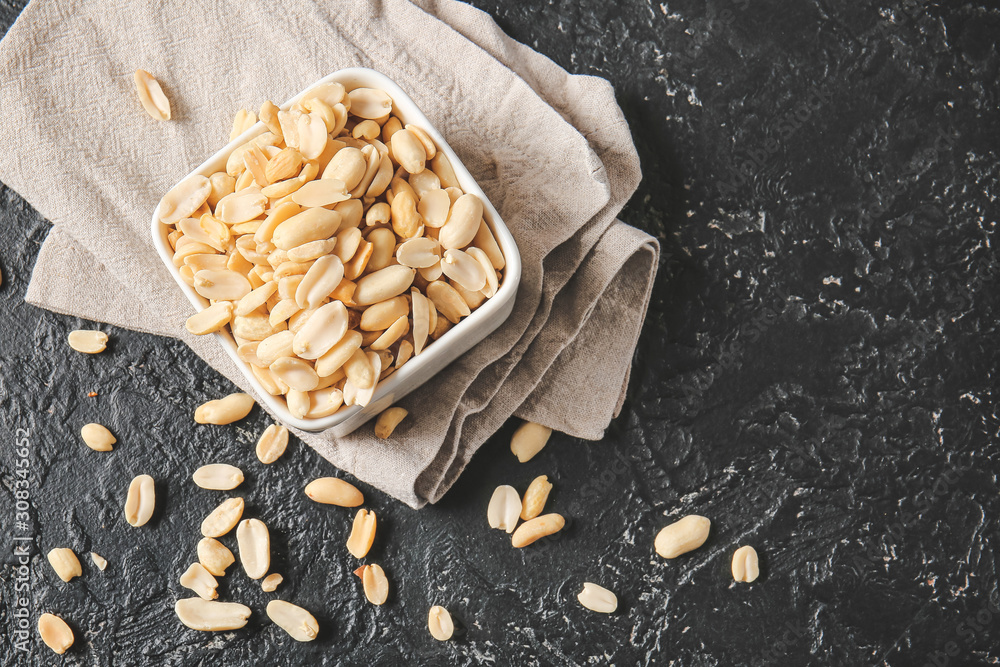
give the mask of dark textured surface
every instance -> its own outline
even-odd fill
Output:
[[[539,6],[476,0],[509,33],[573,71],[611,79],[640,149],[646,178],[622,218],[658,236],[666,252],[625,409],[601,444],[556,437],[542,455],[521,466],[506,451],[509,426],[484,448],[441,504],[416,512],[365,488],[381,529],[371,558],[384,566],[395,587],[389,603],[378,610],[366,604],[344,548],[351,512],[313,505],[300,493],[303,482],[332,468],[297,441],[278,464],[265,468],[252,456],[252,443],[268,421],[258,412],[236,427],[194,427],[193,406],[230,388],[180,343],[113,329],[110,352],[91,358],[68,351],[64,336],[83,323],[24,306],[23,294],[47,224],[10,190],[0,188],[0,325],[1,523],[5,566],[0,581],[3,664],[58,662],[32,632],[37,614],[52,610],[68,619],[79,637],[65,664],[398,664],[917,665],[983,665],[1000,663],[997,535],[997,261],[995,255],[999,12],[969,3],[789,3],[776,0],[649,3],[552,2]],[[187,479],[198,464],[227,461],[245,468],[248,513],[268,522],[284,586],[267,596],[235,566],[219,590],[255,609],[248,629],[212,636],[185,630],[172,613],[180,573],[193,559],[199,521],[226,494],[199,490]],[[571,518],[564,534],[520,552],[485,524],[485,509],[493,486],[508,482],[520,488],[543,472],[556,483],[550,506]],[[657,558],[651,540],[668,518],[695,511],[714,520],[706,547],[673,562]],[[275,595],[314,610],[323,629],[318,642],[296,645],[261,613]],[[141,471],[158,478],[158,510],[150,526],[132,530],[120,517],[125,487]],[[84,557],[84,577],[64,585],[41,556],[55,545],[102,553],[111,563],[102,574]],[[746,542],[762,553],[763,575],[755,585],[734,585],[728,573],[731,552]],[[585,579],[617,591],[620,611],[609,617],[589,613],[574,600]],[[446,605],[467,629],[458,641],[440,645],[425,630],[429,605]],[[28,526],[13,523],[18,441],[27,431]],[[78,441],[79,426],[94,419],[108,424],[120,439],[112,454],[92,453]],[[30,595],[18,594],[14,537],[30,537]],[[31,616],[30,656],[13,650],[20,596]],[[0,0],[0,25],[10,25],[21,5]]]

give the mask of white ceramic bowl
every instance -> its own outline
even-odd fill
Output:
[[[464,191],[478,196],[484,204],[484,218],[491,229],[505,258],[502,284],[495,295],[437,340],[428,345],[419,356],[413,357],[391,376],[379,384],[368,406],[344,407],[332,416],[318,419],[298,419],[290,413],[283,399],[270,395],[260,384],[247,365],[237,355],[235,339],[228,332],[215,334],[218,341],[242,371],[259,396],[282,423],[307,431],[331,431],[335,437],[346,435],[415,389],[499,327],[512,311],[521,271],[520,256],[513,237],[475,180],[444,138],[405,92],[385,75],[367,68],[352,68],[333,72],[280,107],[285,110],[298,101],[307,90],[325,82],[340,82],[348,91],[362,86],[385,90],[392,97],[394,113],[404,124],[413,123],[426,130],[441,151],[446,154]],[[154,245],[164,264],[198,312],[210,304],[184,281],[172,261],[172,253],[167,238],[170,227],[159,223],[159,205],[153,213],[151,230]],[[261,121],[248,130],[190,173],[208,176],[224,169],[232,150],[268,130]]]

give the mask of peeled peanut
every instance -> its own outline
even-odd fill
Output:
[[[273,232],[272,241],[276,247],[286,250],[291,249],[309,242],[328,238],[334,235],[340,227],[342,218],[339,213],[323,208],[310,208],[289,218],[278,225]]]
[[[324,355],[343,338],[348,328],[348,311],[341,301],[333,301],[318,308],[301,329],[294,334],[293,345],[293,352],[303,359],[312,360],[318,359]]]
[[[81,430],[81,435],[86,445],[94,450],[103,452],[112,451],[113,445],[117,441],[113,434],[104,426],[96,423],[91,423],[85,425]]]
[[[427,237],[420,237],[407,240],[397,247],[396,256],[400,264],[413,268],[425,268],[433,266],[438,263],[441,259],[439,242],[435,239]]]
[[[347,93],[350,100],[350,113],[363,119],[371,119],[376,120],[388,116],[392,110],[392,100],[386,92],[377,89],[367,88],[358,88]]]
[[[511,450],[521,463],[525,463],[535,456],[547,443],[553,429],[531,422],[524,422],[514,433],[511,440]]]
[[[758,556],[756,550],[751,546],[742,546],[737,549],[733,556],[732,563],[732,573],[735,581],[739,582],[750,583],[756,580],[759,575],[759,571]]]
[[[38,620],[38,629],[39,635],[47,646],[57,654],[61,655],[73,645],[74,641],[74,635],[71,629],[62,618],[50,613],[43,613]]]
[[[663,558],[672,559],[699,547],[707,540],[711,526],[711,522],[708,518],[697,515],[688,515],[662,529],[655,538],[655,550]]]
[[[444,282],[437,280],[430,283],[425,290],[427,296],[433,304],[435,308],[451,322],[456,324],[464,317],[468,316],[471,312],[468,305],[458,292],[451,286]]]
[[[315,370],[320,377],[327,377],[338,371],[352,358],[356,351],[359,351],[362,343],[362,334],[357,331],[350,330],[331,349],[316,361]]]
[[[397,238],[392,229],[386,228],[378,228],[373,230],[369,233],[367,238],[368,242],[372,244],[372,254],[368,262],[368,271],[377,271],[389,265],[395,250]]]
[[[412,175],[424,171],[427,157],[425,149],[415,134],[407,129],[403,129],[394,133],[390,140],[390,148],[393,156],[404,169]]]
[[[405,190],[395,195],[390,206],[392,225],[393,231],[402,238],[413,238],[419,236],[424,227],[424,221],[417,209],[417,200],[412,190]]]
[[[523,548],[544,537],[554,534],[563,528],[566,520],[560,515],[554,513],[541,516],[521,524],[514,532],[512,536],[512,545],[516,548]]]
[[[483,214],[483,204],[477,196],[472,194],[463,194],[452,207],[447,221],[440,231],[438,239],[444,249],[463,248],[473,241],[479,229],[479,224]]]
[[[486,287],[486,275],[480,262],[468,253],[455,249],[445,250],[441,263],[443,273],[453,281],[458,283],[467,290],[476,292]],[[491,274],[494,271],[490,267]]]
[[[132,480],[128,489],[124,512],[127,522],[134,527],[141,527],[149,521],[155,509],[155,483],[152,477],[148,475],[139,475]]]
[[[377,438],[386,439],[390,437],[400,422],[407,416],[408,412],[406,409],[399,407],[391,407],[381,413],[377,419],[375,424],[374,431]]]
[[[312,481],[305,488],[305,492],[308,497],[318,503],[335,505],[343,507],[357,507],[364,503],[364,496],[355,486],[341,479],[333,477],[323,477]]]
[[[357,287],[354,294],[354,301],[361,306],[371,305],[398,295],[406,291],[412,283],[416,272],[412,269],[401,265],[392,265],[361,277],[357,282]]]
[[[351,147],[345,147],[337,152],[333,157],[322,175],[322,179],[335,179],[341,181],[347,190],[352,190],[360,183],[367,170],[368,160],[360,149]]]
[[[220,399],[207,402],[198,407],[195,412],[194,418],[197,423],[202,424],[226,425],[246,417],[252,409],[255,403],[252,397],[244,393],[234,393]]]

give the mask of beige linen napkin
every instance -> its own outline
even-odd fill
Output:
[[[569,74],[544,57],[506,37],[486,14],[452,0],[288,1],[282,2],[119,0],[32,0],[0,45],[0,106],[6,144],[0,154],[0,177],[54,224],[36,263],[26,299],[42,307],[127,328],[183,338],[207,362],[246,391],[248,383],[212,338],[186,335],[183,322],[193,311],[156,256],[149,237],[149,216],[164,191],[226,142],[233,113],[241,107],[256,109],[265,98],[281,102],[331,71],[352,66],[372,67],[397,80],[448,139],[510,227],[523,257],[522,280],[512,315],[501,328],[400,404],[412,412],[389,440],[377,440],[366,427],[345,438],[297,433],[330,462],[415,508],[441,498],[481,444],[514,413],[584,439],[599,439],[620,406],[657,264],[656,240],[614,219],[639,182],[639,165],[627,126],[607,81]],[[140,67],[156,74],[172,101],[175,119],[161,124],[145,116],[133,92],[132,73]]]

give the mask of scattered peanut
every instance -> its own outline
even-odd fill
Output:
[[[542,475],[532,481],[525,493],[520,514],[521,519],[527,521],[539,516],[544,508],[553,485],[548,480],[547,476]]]
[[[270,619],[297,641],[306,642],[314,640],[318,634],[319,627],[315,617],[303,608],[288,602],[279,600],[273,600],[268,603],[266,610]]]
[[[81,428],[81,435],[86,445],[96,451],[105,452],[113,450],[113,444],[117,442],[113,434],[105,427],[96,423],[90,423]]]
[[[271,464],[278,460],[284,453],[287,447],[289,436],[287,429],[283,425],[271,424],[264,432],[258,441],[256,448],[256,454],[259,460],[265,464]]]
[[[108,340],[108,335],[102,331],[94,330],[74,330],[68,336],[68,342],[71,348],[79,352],[87,354],[95,354],[105,351]]]
[[[374,539],[376,527],[376,516],[374,512],[369,510],[361,509],[356,515],[353,524],[351,533],[347,541],[347,547],[349,552],[357,558],[364,558],[372,546]]]
[[[514,433],[511,440],[511,450],[521,463],[529,461],[545,447],[552,432],[550,428],[531,422],[524,422]]]
[[[245,393],[233,393],[221,399],[210,401],[201,405],[195,410],[194,421],[200,424],[226,425],[242,419],[247,416],[254,406],[254,399]]]
[[[596,612],[608,614],[613,613],[617,608],[618,603],[616,595],[602,586],[585,581],[583,590],[578,595],[579,602],[585,607]]]
[[[747,545],[738,548],[733,556],[732,563],[732,573],[735,581],[740,582],[750,583],[756,580],[759,574],[758,554],[752,546]]]
[[[171,119],[171,112],[169,100],[164,93],[158,81],[146,70],[140,69],[134,73],[134,81],[138,97],[144,109],[152,119],[163,121]]]
[[[488,508],[488,521],[491,528],[504,530],[508,533],[512,533],[517,525],[518,518],[522,510],[522,505],[520,496],[514,488],[508,485],[501,485],[496,488],[491,498]]]
[[[688,515],[662,529],[655,538],[655,550],[663,558],[672,559],[698,548],[707,540],[712,522],[705,517],[697,515]]]
[[[128,489],[124,512],[127,522],[134,527],[140,527],[146,524],[151,517],[155,508],[155,483],[152,477],[148,475],[139,475],[132,480]]]
[[[239,522],[243,512],[245,504],[243,498],[236,497],[228,499],[215,508],[206,518],[201,525],[201,531],[204,537],[218,538],[230,532]]]
[[[239,486],[244,480],[244,475],[239,468],[226,464],[211,464],[200,467],[196,470],[192,477],[196,485],[204,489],[215,490],[231,490]]]
[[[452,638],[454,631],[454,624],[450,613],[443,607],[434,605],[429,609],[428,626],[431,635],[436,639],[440,641],[446,641]]]
[[[67,625],[63,619],[51,613],[44,613],[39,617],[38,624],[38,631],[41,638],[46,645],[57,654],[62,654],[72,646],[74,642],[74,635],[71,628]]]
[[[246,573],[251,579],[260,579],[266,574],[270,566],[270,547],[269,532],[265,524],[257,519],[242,520],[237,529],[237,537],[240,559]]]
[[[392,434],[400,422],[407,416],[408,412],[406,409],[399,407],[391,407],[381,413],[377,419],[374,428],[375,436],[381,439],[388,439]]]
[[[48,552],[47,558],[54,571],[64,582],[68,582],[75,577],[82,575],[82,567],[75,553],[69,548],[54,548]]]
[[[370,564],[362,567],[361,577],[366,598],[374,605],[379,606],[385,603],[388,597],[389,585],[387,578],[382,568],[376,564]]]
[[[198,542],[197,551],[199,561],[209,573],[216,577],[224,576],[227,568],[235,562],[235,557],[227,547],[217,540],[211,537],[204,537]]]
[[[264,578],[261,583],[262,590],[265,592],[273,592],[283,581],[283,576],[278,573],[272,573]]]
[[[99,570],[104,571],[107,566],[107,560],[95,552],[90,553],[93,562],[97,566]]]
[[[315,479],[305,487],[305,493],[312,500],[319,503],[337,505],[343,507],[357,507],[364,503],[363,494],[350,483],[338,478],[329,477]]]
[[[181,576],[179,582],[182,586],[193,591],[201,598],[205,600],[215,600],[218,596],[217,589],[218,583],[214,576],[200,563],[193,563],[188,568]]]
[[[242,604],[226,602],[208,601],[197,597],[178,600],[175,605],[175,613],[184,625],[192,629],[202,631],[222,631],[239,629],[245,626],[252,612],[250,608]]]
[[[524,523],[515,530],[512,536],[512,545],[517,548],[522,548],[529,545],[542,538],[553,534],[561,530],[565,525],[565,519],[557,513],[552,513],[535,518]]]

